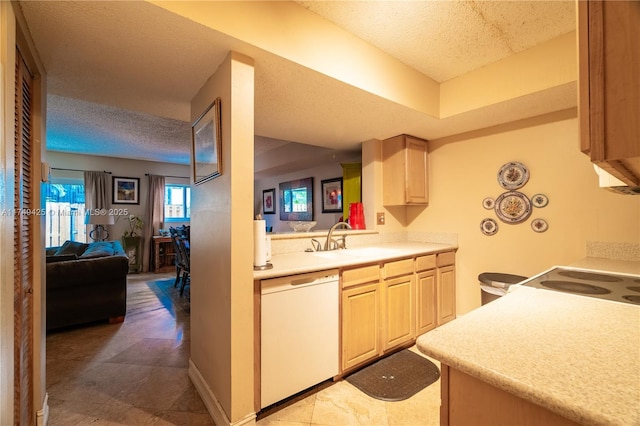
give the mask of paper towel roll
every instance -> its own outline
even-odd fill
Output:
[[[266,260],[267,255],[266,242],[266,220],[254,220],[254,266],[258,267],[266,265],[267,261]]]

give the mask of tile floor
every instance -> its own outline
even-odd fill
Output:
[[[129,276],[127,316],[123,324],[99,324],[51,333],[46,337],[47,353],[47,389],[50,409],[49,422],[50,426],[93,425],[214,425],[188,376],[189,342],[189,313],[159,292],[153,292],[146,281],[171,278],[171,274],[141,274]],[[369,397],[345,381],[329,383],[310,395],[259,415],[257,425],[292,425],[439,425],[439,381],[406,400],[398,402],[385,402]]]
[[[344,380],[332,384],[316,393],[277,411],[263,418],[259,415],[257,425],[262,426],[343,425],[408,426],[439,425],[440,391],[440,380],[436,382],[404,401],[388,402],[375,399],[365,394],[346,381]],[[413,346],[412,350],[419,353]]]

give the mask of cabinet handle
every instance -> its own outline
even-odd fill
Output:
[[[312,282],[315,281],[315,278],[309,277],[307,278],[303,278],[295,279],[291,281],[291,285],[298,285],[307,284]]]

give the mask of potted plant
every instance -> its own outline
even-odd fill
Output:
[[[129,272],[140,272],[141,266],[139,252],[141,238],[140,234],[144,223],[138,216],[132,215],[128,215],[128,227],[125,231],[123,237],[123,247],[129,259]]]
[[[143,226],[143,222],[138,216],[132,215],[128,215],[128,229],[125,231],[124,236],[125,238],[130,237],[134,237],[138,236],[138,233],[141,232]]]

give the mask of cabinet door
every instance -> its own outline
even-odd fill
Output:
[[[428,160],[427,141],[407,135],[399,135],[382,141],[383,195],[383,205],[388,206],[420,204],[428,204]]]
[[[409,204],[428,204],[428,183],[427,144],[425,141],[408,136],[406,136],[406,146],[405,150],[406,160],[406,202]]]
[[[637,29],[640,25],[640,8],[637,1],[578,1],[577,6],[578,13],[579,101],[580,133],[582,151],[589,154],[593,162],[630,186],[640,186],[640,123],[637,119],[640,109],[640,40],[637,36]]]
[[[455,269],[454,265],[449,265],[438,268],[437,277],[437,304],[438,326],[452,320],[455,318]]]
[[[379,283],[374,283],[342,290],[342,367],[343,371],[347,369],[377,356],[380,351],[378,332],[380,325],[380,290]]]
[[[384,351],[410,341],[415,337],[415,312],[414,285],[413,274],[384,281],[383,285],[384,289],[384,296],[383,300],[384,312],[383,349]]]
[[[417,274],[416,289],[416,337],[436,327],[436,270],[432,269]]]

